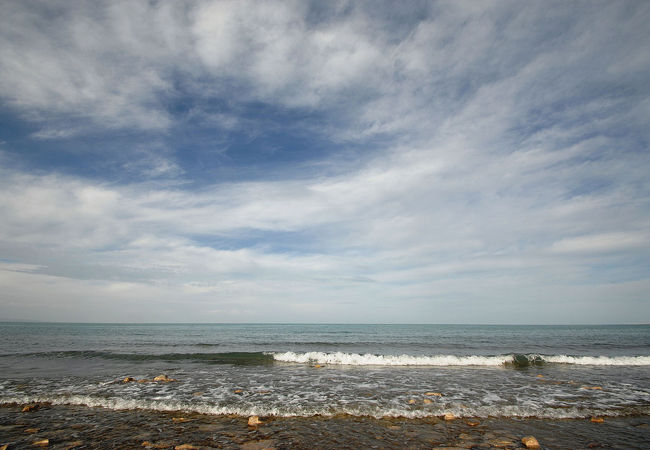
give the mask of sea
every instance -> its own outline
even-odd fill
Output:
[[[563,326],[327,324],[130,324],[0,323],[0,405],[41,404],[123,411],[174,412],[247,418],[254,415],[266,418],[356,418],[423,420],[451,415],[457,418],[524,420],[568,420],[630,418],[646,423],[650,413],[650,325]],[[152,381],[161,374],[175,381]]]

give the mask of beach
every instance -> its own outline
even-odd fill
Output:
[[[24,405],[6,405],[0,409],[0,427],[3,444],[9,444],[11,448],[26,448],[47,438],[49,448],[159,448],[170,449],[186,444],[186,448],[243,448],[247,449],[278,448],[424,448],[447,447],[472,448],[524,448],[521,438],[533,435],[543,448],[645,448],[650,440],[650,421],[649,417],[609,418],[602,423],[594,423],[587,419],[571,419],[559,420],[537,419],[470,418],[450,420],[435,417],[424,419],[354,417],[345,415],[330,417],[263,417],[259,426],[248,426],[246,417],[229,415],[221,416],[181,412],[155,412],[140,410],[115,410],[75,406],[55,406],[44,404],[33,412],[21,412]]]
[[[534,436],[543,448],[643,448],[650,440],[649,326],[501,326],[445,325],[167,324],[30,324],[0,323],[0,445],[23,449],[39,442],[51,448],[173,448],[180,446],[227,448],[524,448],[523,437]],[[260,423],[248,423],[256,415]]]

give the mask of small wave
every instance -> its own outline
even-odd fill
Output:
[[[110,398],[87,395],[31,396],[0,397],[0,406],[34,403],[96,407],[101,407],[114,410],[182,411],[213,415],[233,415],[246,417],[251,415],[285,417],[305,417],[322,416],[329,417],[342,415],[355,416],[368,416],[377,418],[400,417],[413,419],[437,417],[450,413],[457,417],[477,417],[565,419],[576,419],[600,416],[619,417],[650,414],[650,406],[634,406],[616,409],[586,408],[552,408],[540,406],[510,405],[474,406],[452,405],[428,408],[412,408],[366,405],[353,406],[349,405],[257,405],[253,404],[241,405],[191,402],[168,399],[129,399],[116,397]]]
[[[643,366],[650,365],[650,356],[620,356],[616,357],[600,356],[577,356],[557,355],[555,356],[544,356],[544,361],[551,363],[585,365],[616,366]]]
[[[337,353],[309,352],[304,353],[287,352],[283,353],[272,353],[273,357],[276,361],[300,363],[313,363],[339,365],[349,365],[362,366],[367,365],[390,366],[497,366],[502,365],[512,360],[512,355],[488,356],[466,356],[444,355],[428,356],[360,354],[336,352]]]
[[[369,365],[382,366],[492,366],[511,365],[515,367],[526,367],[530,365],[539,365],[548,363],[557,364],[594,365],[627,366],[641,366],[650,365],[650,356],[623,356],[615,357],[599,356],[595,357],[583,356],[524,354],[515,354],[491,356],[485,356],[471,355],[467,356],[447,355],[420,356],[408,355],[380,355],[370,354],[310,352],[301,353],[291,352],[271,353],[275,361],[294,363],[311,363],[339,365],[365,366]]]
[[[74,358],[91,359],[96,358],[137,362],[160,361],[178,361],[199,362],[215,364],[254,365],[273,364],[273,357],[263,352],[236,352],[214,353],[173,353],[155,354],[133,353],[117,353],[101,351],[56,351],[52,352],[30,353],[14,355],[1,355],[4,356],[24,356],[42,358]]]

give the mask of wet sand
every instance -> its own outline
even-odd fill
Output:
[[[0,406],[0,447],[8,443],[8,448],[36,448],[33,443],[47,441],[47,447],[56,449],[79,448],[151,448],[170,449],[187,444],[186,448],[305,449],[322,448],[429,448],[446,447],[469,448],[524,448],[521,437],[534,435],[543,448],[647,448],[650,444],[650,416],[605,418],[603,423],[593,423],[588,419],[572,420],[472,418],[445,420],[441,418],[417,419],[356,417],[348,416],[324,417],[261,417],[263,424],[249,427],[246,417],[222,416],[177,412],[159,412],[139,410],[116,410],[78,406],[57,406],[39,403],[34,410],[22,412],[25,405]]]

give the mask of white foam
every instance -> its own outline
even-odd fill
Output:
[[[556,355],[552,356],[544,356],[543,358],[546,362],[553,363],[571,364],[580,365],[591,365],[614,366],[643,366],[650,365],[650,356],[619,356],[615,357],[601,356],[577,356]]]
[[[360,354],[337,352],[333,353],[317,352],[296,353],[291,352],[273,353],[274,360],[283,362],[304,363],[313,363],[339,365],[349,365],[362,366],[367,365],[390,366],[498,366],[512,361],[513,355],[485,356],[472,356],[439,355],[431,356],[397,355],[386,355]]]
[[[311,352],[300,353],[292,352],[271,353],[275,361],[294,363],[310,363],[338,365],[366,366],[370,365],[383,366],[498,366],[514,362],[514,355],[481,356],[473,355],[464,356],[448,355],[419,356],[413,355],[377,355],[371,354]],[[650,356],[624,356],[610,357],[606,356],[528,355],[531,360],[538,358],[548,363],[554,363],[584,365],[633,366],[641,366],[650,365]]]
[[[248,405],[221,405],[205,403],[94,397],[82,395],[70,396],[20,396],[0,398],[0,405],[7,404],[48,403],[55,405],[69,405],[105,408],[115,410],[181,411],[215,415],[234,415],[245,417],[252,415],[284,417],[302,417],[323,416],[330,417],[341,414],[353,416],[369,416],[377,418],[389,417],[418,418],[425,418],[441,416],[449,412],[458,417],[498,417],[562,419],[586,418],[593,416],[621,416],[641,414],[650,414],[650,407],[638,407],[633,410],[625,411],[618,409],[580,408],[552,408],[540,406],[518,405],[498,405],[469,407],[465,405],[433,405],[429,408],[410,408],[392,407],[335,405],[308,405],[298,406],[294,405],[274,406]]]

